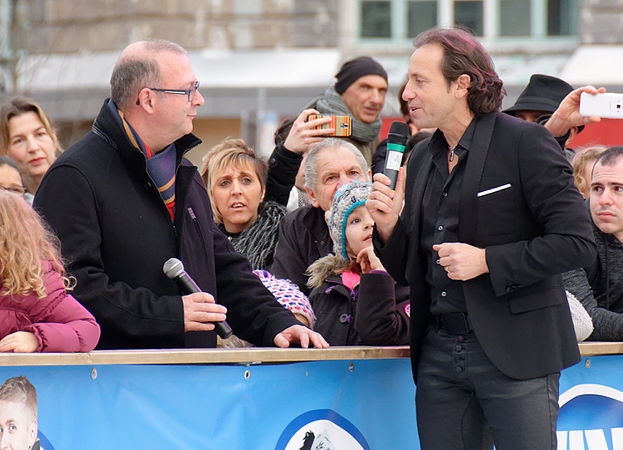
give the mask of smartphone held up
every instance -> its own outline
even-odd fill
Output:
[[[582,116],[596,116],[604,118],[619,119],[623,119],[623,94],[617,93],[603,93],[591,94],[583,92],[580,97],[580,107],[579,111]]]
[[[335,131],[328,136],[344,137],[351,136],[352,132],[352,118],[347,115],[333,115],[313,114],[308,117],[307,121],[310,121],[327,117],[332,118],[330,122],[315,127],[315,129],[332,129]]]

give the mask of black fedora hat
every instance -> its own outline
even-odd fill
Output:
[[[556,110],[561,102],[574,88],[565,81],[555,77],[541,74],[533,74],[530,78],[529,83],[521,93],[513,106],[503,111],[514,116],[517,111],[542,111],[552,113]]]
[[[540,74],[533,74],[530,79],[528,84],[521,93],[513,106],[503,111],[508,114],[515,115],[519,111],[542,111],[551,114],[556,110],[564,98],[573,90],[572,86],[563,80],[552,76]],[[579,131],[585,127],[582,126]]]

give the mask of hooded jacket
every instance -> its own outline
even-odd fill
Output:
[[[343,266],[343,259],[331,254],[316,261],[310,268],[310,283],[318,284],[308,296],[317,319],[313,329],[321,334],[332,345],[406,345],[409,341],[409,323],[410,311],[408,286],[398,286],[388,273],[381,271],[373,271],[361,275],[360,283],[351,290],[343,282],[339,273]]]

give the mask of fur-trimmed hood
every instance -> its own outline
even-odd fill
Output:
[[[309,277],[307,285],[311,290],[321,285],[328,278],[332,276],[338,275],[345,271],[350,267],[350,263],[342,257],[331,253],[313,262],[306,271],[306,273]]]

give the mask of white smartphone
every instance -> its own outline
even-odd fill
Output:
[[[583,92],[580,98],[580,107],[579,111],[582,116],[598,116],[604,118],[623,119],[623,94],[615,93],[599,93],[595,95]]]

